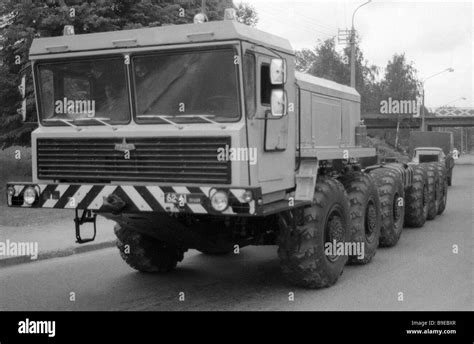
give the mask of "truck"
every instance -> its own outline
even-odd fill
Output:
[[[454,160],[458,157],[454,147],[453,132],[447,132],[417,131],[411,131],[409,139],[409,151],[413,162],[419,163],[430,162],[440,162],[445,165],[447,173],[447,182],[448,186],[452,186],[452,176],[454,165]]]
[[[346,264],[368,264],[379,246],[395,246],[404,226],[421,227],[427,218],[428,190],[427,164],[413,165],[394,163],[362,166],[358,160],[376,156],[375,148],[367,147],[364,127],[360,120],[360,94],[353,88],[296,71],[294,51],[288,40],[239,23],[230,10],[227,20],[111,32],[75,35],[68,28],[67,35],[34,39],[30,51],[38,114],[39,127],[31,133],[33,182],[7,182],[8,206],[24,208],[73,209],[76,241],[81,244],[95,239],[97,214],[114,221],[118,250],[124,261],[134,269],[144,272],[167,272],[175,269],[187,250],[194,249],[208,255],[238,254],[246,245],[277,245],[282,274],[290,283],[307,288],[324,288],[336,283]],[[94,227],[93,235],[85,238],[82,225]]]

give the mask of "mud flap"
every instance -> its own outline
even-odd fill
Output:
[[[316,158],[312,159],[302,159],[300,167],[296,176],[296,182],[295,201],[312,201],[314,197],[315,187],[317,178],[317,174],[319,166],[319,161]]]

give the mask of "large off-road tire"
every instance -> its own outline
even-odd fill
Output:
[[[422,227],[426,222],[428,211],[428,203],[429,197],[427,181],[427,174],[425,170],[422,166],[413,166],[413,183],[405,191],[405,226],[417,228]]]
[[[438,209],[437,214],[439,215],[443,213],[446,207],[447,203],[448,184],[447,177],[447,171],[445,165],[439,162],[435,164],[438,171],[439,182],[438,183]]]
[[[185,250],[179,248],[172,245],[169,245],[154,238],[130,229],[125,226],[121,226],[117,223],[113,229],[117,237],[117,246],[120,252],[121,257],[128,265],[137,270],[143,272],[167,272],[173,270],[177,265],[183,259]]]
[[[327,242],[332,244],[334,240],[342,245],[350,239],[349,224],[350,224],[349,205],[346,193],[342,184],[334,179],[319,176],[315,189],[313,204],[307,208],[288,212],[280,216],[280,234],[278,240],[279,245],[278,254],[281,260],[282,273],[291,284],[311,288],[317,288],[328,287],[334,284],[342,273],[348,258],[347,255],[331,255],[325,248]]]
[[[381,208],[381,216],[382,222],[379,243],[380,246],[389,247],[396,245],[401,235],[403,227],[405,207],[404,194],[404,189],[400,174],[396,171],[389,168],[381,168],[370,171],[371,176],[373,177],[379,193]]]
[[[428,203],[428,209],[427,220],[433,220],[436,216],[438,212],[438,204],[439,200],[438,195],[439,190],[438,183],[438,171],[436,165],[432,163],[424,163],[422,165],[425,170],[427,174],[429,200]]]
[[[371,261],[375,254],[379,243],[381,220],[380,201],[376,185],[372,177],[368,174],[360,172],[355,172],[339,178],[346,190],[349,199],[351,220],[350,229],[351,237],[350,241],[354,243],[359,243],[364,246],[364,255],[362,258],[355,255],[349,256],[349,263],[354,264],[365,264]]]

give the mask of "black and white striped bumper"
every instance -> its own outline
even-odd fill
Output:
[[[91,184],[45,184],[23,183],[7,183],[7,190],[8,205],[12,207],[68,209],[88,209],[98,212],[110,212],[110,208],[104,203],[104,199],[112,195],[116,196],[124,202],[126,206],[120,211],[125,213],[156,212],[200,214],[229,215],[253,216],[262,214],[261,197],[261,188],[255,188],[198,187],[143,185],[117,185],[107,184],[103,185]],[[217,189],[227,192],[229,199],[229,207],[220,213],[211,207],[211,196]],[[39,196],[33,205],[29,206],[23,201],[23,193],[29,187],[34,187]],[[186,194],[186,200],[184,204],[167,203],[164,196],[169,193]],[[245,191],[251,191],[253,196],[251,202],[245,202],[242,197]],[[15,191],[9,193],[9,189]]]

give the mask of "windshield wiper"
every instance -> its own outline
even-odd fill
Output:
[[[210,119],[211,118],[215,117],[214,115],[194,114],[191,114],[187,115],[176,115],[173,117],[182,118],[199,118],[211,123],[215,124],[219,124],[219,123]]]
[[[57,118],[51,118],[49,119],[44,119],[45,122],[61,122],[66,124],[74,128],[78,131],[80,131],[83,129],[71,123],[74,120],[69,120]]]
[[[106,121],[110,121],[110,118],[101,118],[91,117],[89,118],[80,118],[73,120],[74,122],[77,121],[83,121],[94,120],[102,124],[111,128],[112,128],[113,131],[115,131],[119,128],[113,126],[106,122]]]
[[[187,115],[176,115],[172,116],[168,115],[140,115],[136,117],[139,118],[158,118],[163,120],[178,127],[180,129],[184,128],[178,124],[170,119],[171,118],[199,118],[213,124],[219,125],[221,129],[225,129],[227,127],[226,126],[222,124],[211,119],[209,119],[215,117],[214,115],[196,114],[191,114]]]
[[[169,119],[170,117],[172,118],[175,116],[159,115],[138,115],[137,118],[157,118],[162,120],[177,127],[178,129],[182,129],[184,127]]]

